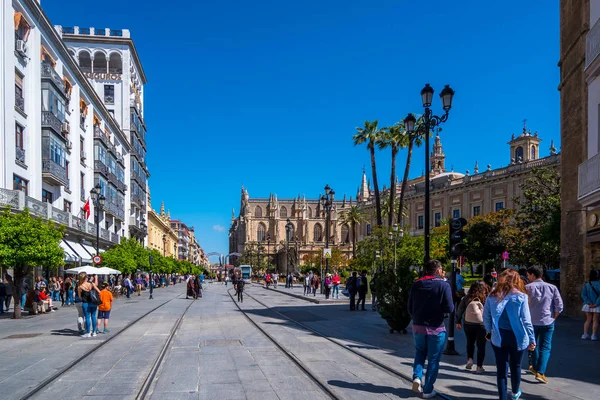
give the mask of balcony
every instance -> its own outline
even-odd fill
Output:
[[[46,111],[42,111],[41,122],[42,128],[49,128],[53,130],[60,137],[65,140],[66,139],[62,131],[62,123],[52,112]]]
[[[20,163],[25,164],[25,150],[22,148],[18,146],[16,146],[15,151],[15,159],[20,162]]]
[[[579,165],[578,176],[578,201],[584,206],[592,206],[600,203],[600,153],[595,155]]]
[[[21,94],[15,93],[15,106],[16,108],[24,113],[25,113],[25,104],[24,99]]]
[[[49,184],[59,186],[68,186],[68,182],[66,169],[58,164],[52,160],[48,159],[42,159],[42,179],[48,182]]]
[[[141,208],[146,204],[145,198],[138,194],[131,194],[131,202],[135,203],[136,204]]]
[[[48,80],[52,82],[63,96],[66,98],[65,93],[65,86],[63,80],[55,70],[51,64],[45,61],[41,61],[41,74],[42,80]]]
[[[107,177],[109,173],[108,168],[103,162],[99,160],[95,160],[94,163],[94,172],[100,173]]]
[[[107,136],[106,135],[101,129],[99,126],[94,126],[94,139],[98,139],[100,140],[107,146],[109,145],[109,141]]]

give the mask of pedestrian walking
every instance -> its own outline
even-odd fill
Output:
[[[461,272],[460,268],[455,268],[454,274],[455,272],[456,288],[456,292],[454,293],[455,299],[455,304],[461,303],[460,302],[465,295],[464,284],[465,284],[465,280],[461,273]]]
[[[141,296],[142,287],[143,283],[143,280],[139,274],[138,273],[136,280],[136,292],[138,296]]]
[[[470,287],[467,295],[461,299],[456,311],[456,327],[459,331],[464,328],[465,335],[467,340],[467,363],[465,367],[468,371],[472,369],[475,349],[475,345],[477,345],[477,360],[475,373],[480,373],[484,372],[483,364],[485,357],[487,343],[485,338],[486,332],[483,322],[483,309],[489,292],[486,284],[482,281],[476,281]]]
[[[113,295],[108,288],[108,283],[104,281],[101,285],[102,289],[99,294],[100,299],[102,303],[98,307],[98,314],[97,333],[105,333],[105,334],[110,332],[108,328],[110,315],[112,307]],[[103,330],[101,332],[101,325]]]
[[[600,321],[600,274],[597,270],[592,270],[589,275],[589,279],[582,289],[581,296],[583,300],[583,305],[582,310],[586,315],[586,320],[584,324],[584,332],[581,338],[584,340],[590,340],[597,341],[598,339],[597,332]],[[592,326],[592,333],[591,338],[588,332],[591,324]]]
[[[5,300],[5,299],[7,295],[7,285],[5,281],[0,279],[0,314],[4,314]],[[8,310],[9,309],[5,310],[8,311]]]
[[[272,275],[272,279],[275,290],[276,289],[278,284],[279,275],[277,273],[273,273]]]
[[[332,276],[329,272],[326,276],[325,281],[325,299],[329,299],[330,293],[333,285],[332,280]]]
[[[335,272],[333,277],[332,278],[333,287],[332,292],[332,298],[340,299],[339,298],[339,288],[341,280],[339,274],[336,272]]]
[[[555,320],[563,310],[563,302],[558,289],[556,286],[543,281],[543,268],[538,266],[528,267],[526,272],[527,278],[530,283],[526,285],[526,290],[529,297],[529,304],[536,345],[534,351],[530,353],[531,364],[528,369],[534,374],[537,381],[544,383],[548,383],[546,376],[546,369],[550,355]]]
[[[362,311],[366,311],[365,306],[366,295],[368,291],[368,281],[366,275],[366,271],[363,270],[360,276],[356,279],[358,297],[358,301],[356,305],[357,311],[362,302]]]
[[[97,328],[97,316],[96,312],[98,307],[92,300],[92,296],[90,292],[93,290],[99,293],[100,291],[95,282],[89,282],[87,279],[87,274],[83,272],[79,274],[78,295],[81,299],[82,309],[85,317],[86,327],[86,333],[81,336],[87,338],[96,336]]]
[[[126,296],[129,300],[133,287],[133,285],[129,276],[130,275],[127,275],[124,280],[124,285],[126,289]]]
[[[304,280],[304,295],[307,295],[311,293],[311,273],[309,273],[305,275]]]
[[[423,394],[423,398],[429,399],[435,397],[437,393],[434,389],[434,385],[437,378],[443,347],[447,337],[444,322],[445,315],[454,312],[454,306],[451,287],[441,276],[443,268],[440,262],[436,260],[430,260],[425,267],[425,276],[415,281],[412,285],[408,301],[408,309],[413,321],[413,335],[415,347],[415,357],[413,367],[413,380],[412,391]],[[427,369],[424,384],[423,381],[423,372],[426,359],[427,359]]]
[[[376,282],[376,273],[374,273],[372,278],[370,282],[369,283],[369,289],[370,287],[372,301],[371,306],[372,311],[376,311],[377,309],[377,305],[376,286],[375,288]]]
[[[354,270],[351,277],[349,277],[346,283],[346,289],[348,292],[350,300],[350,311],[354,311],[356,310],[356,306],[355,302],[356,300],[357,286],[357,279],[358,279],[356,270],[355,272]]]
[[[243,294],[245,285],[245,281],[242,279],[241,278],[238,282],[236,291],[237,293],[238,302],[242,302],[243,304]]]
[[[311,286],[313,295],[314,298],[315,296],[320,284],[320,280],[318,275],[316,274],[314,274],[311,282]]]
[[[510,367],[512,399],[519,399],[522,393],[520,388],[521,376],[521,360],[526,349],[535,350],[536,345],[534,333],[525,286],[517,271],[510,269],[506,269],[499,275],[496,287],[488,297],[484,307],[484,324],[486,331],[486,339],[490,341],[495,354],[497,371],[497,386],[500,400],[506,400],[508,395],[507,380],[507,372]]]
[[[15,294],[15,290],[16,290],[12,276],[7,273],[5,273],[6,293],[7,293],[5,299],[4,308],[7,313],[9,310],[12,298]]]

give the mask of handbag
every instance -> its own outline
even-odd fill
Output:
[[[102,302],[97,291],[93,289],[89,291],[90,295],[90,302],[93,304],[98,305],[102,304]]]
[[[351,296],[350,295],[349,291],[347,289],[343,289],[345,290],[342,290],[342,294],[347,297]]]

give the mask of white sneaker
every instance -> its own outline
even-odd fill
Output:
[[[91,337],[95,337],[98,335],[96,334],[98,333],[94,332],[92,334],[91,332]]]
[[[471,370],[473,365],[473,362],[472,361],[468,361],[465,367],[467,370]]]
[[[90,333],[86,333],[80,336],[83,338],[89,338],[91,337]]]
[[[592,341],[597,341],[599,340],[597,335],[592,335],[591,338]]]
[[[422,393],[422,383],[420,378],[416,377],[413,380],[412,387],[412,391],[418,393]]]
[[[423,393],[423,398],[425,399],[429,399],[435,397],[437,394],[435,390],[432,390],[432,392],[427,394]]]
[[[590,335],[586,333],[582,335],[581,339],[584,340],[590,340]]]
[[[83,319],[82,317],[78,317],[78,323],[77,321],[78,326],[78,330],[81,331],[85,330],[83,328]]]

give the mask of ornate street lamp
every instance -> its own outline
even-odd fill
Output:
[[[106,198],[102,193],[102,188],[99,183],[95,187],[90,190],[90,194],[94,205],[95,216],[96,232],[96,255],[100,255],[99,248],[100,226],[99,224],[100,212],[103,210]]]
[[[286,234],[286,286],[284,287],[288,288],[290,287],[289,280],[289,243],[291,232],[294,227],[289,218],[288,218],[285,226]]]
[[[331,219],[331,210],[334,200],[335,191],[330,188],[328,184],[324,187],[325,195],[321,196],[320,200],[323,207],[325,211],[326,216],[325,229],[325,248],[329,248],[330,229]],[[327,275],[329,266],[329,258],[325,258],[325,272],[324,276],[321,276],[321,294],[325,290],[323,289],[325,277]]]
[[[425,249],[424,264],[428,263],[430,259],[430,169],[430,151],[429,138],[431,130],[446,122],[448,118],[455,92],[446,84],[440,95],[444,114],[440,116],[433,115],[431,108],[434,91],[434,89],[427,83],[421,92],[422,103],[425,110],[423,117],[424,127],[421,133],[425,136],[425,202],[424,231],[424,245]],[[404,121],[406,131],[409,135],[414,131],[416,120],[414,114],[408,114]]]

